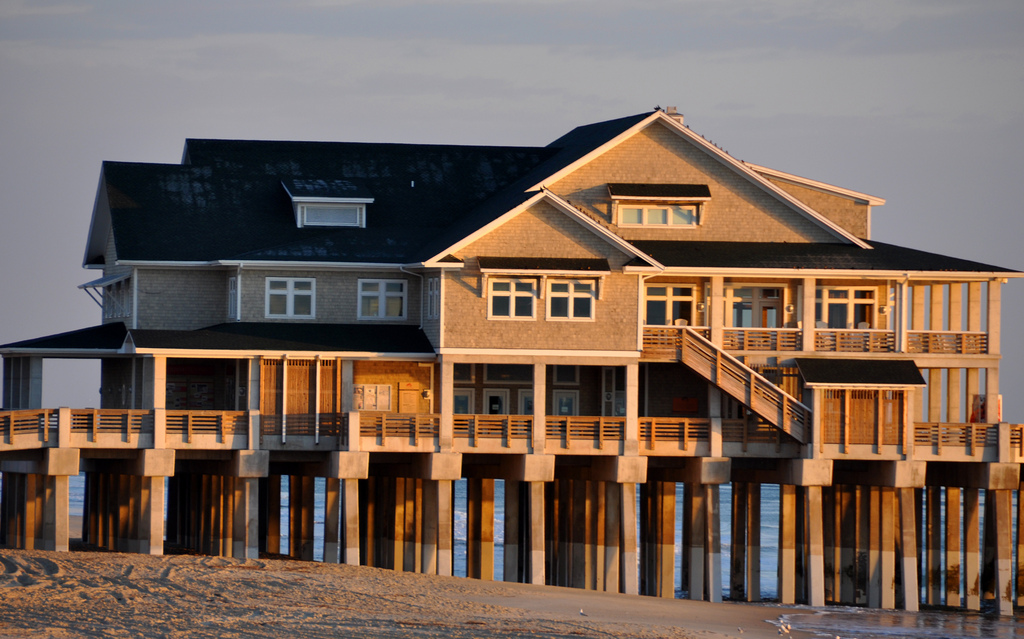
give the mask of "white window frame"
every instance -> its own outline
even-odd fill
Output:
[[[594,321],[596,316],[597,290],[597,281],[588,279],[548,279],[546,295],[546,316],[548,320],[557,321]],[[552,304],[555,299],[564,299],[568,300],[567,316],[553,316],[552,311]],[[575,303],[576,299],[590,299],[590,314],[585,316],[575,316]],[[559,285],[568,285],[568,291],[555,292],[554,288]],[[589,286],[589,291],[583,292],[576,291],[577,285],[584,285]]]
[[[238,301],[237,292],[238,280],[237,276],[232,276],[228,278],[228,311],[227,315],[229,319],[235,320],[239,320],[238,311]]]
[[[440,319],[440,277],[426,278],[427,282],[427,310],[426,315],[427,319]]]
[[[265,318],[316,319],[316,278],[269,277],[265,277]],[[277,314],[271,313],[271,282],[285,282],[286,310],[285,314]],[[306,296],[310,296],[310,313],[306,315],[295,314],[294,308],[295,298],[299,296]],[[301,290],[297,292],[294,287],[298,283],[310,283],[310,291]],[[274,295],[280,295],[279,289],[274,291]]]
[[[325,202],[321,203],[298,204],[298,228],[306,227],[365,228],[366,208],[366,203],[338,202],[330,203]],[[321,221],[311,221],[309,213],[318,210],[350,210],[355,213],[355,221],[351,223],[341,223]]]
[[[674,304],[678,303],[689,306],[689,315],[691,319],[686,321],[690,324],[694,324],[695,312],[699,284],[683,282],[649,282],[645,284],[644,315],[645,326],[681,325],[673,314]],[[650,301],[661,301],[665,303],[665,315],[663,323],[657,324],[649,324],[648,305]],[[692,292],[688,295],[682,294],[676,295],[673,289],[686,289],[688,287]],[[659,295],[651,293],[651,289],[665,288],[665,294]]]
[[[519,321],[528,321],[536,319],[539,286],[537,280],[533,278],[488,278],[487,315],[488,319]],[[493,313],[494,301],[498,297],[507,297],[509,301],[509,315],[497,315]],[[529,298],[531,311],[529,316],[516,314],[517,307],[516,302],[520,298]],[[509,291],[495,291],[495,284],[509,284]],[[529,291],[520,291],[516,289],[518,284],[527,284],[531,287]]]
[[[359,279],[357,286],[358,320],[376,320],[393,321],[406,320],[408,313],[408,281],[404,279]],[[363,287],[367,284],[377,284],[379,288],[376,292],[377,304],[377,313],[372,315],[364,313],[364,298],[374,297],[374,291],[364,292]],[[397,298],[401,300],[401,315],[387,315],[387,300]],[[401,293],[391,292],[387,290],[389,284],[401,284]]]
[[[534,407],[533,403],[534,399],[534,391],[531,389],[520,389],[517,394],[518,396],[518,415],[532,415],[534,411]]]
[[[467,400],[467,411],[464,413],[460,413],[454,410],[455,402],[453,399],[453,414],[474,414],[475,408],[475,389],[471,388],[455,388],[453,391],[453,397],[454,398],[465,397]]]
[[[552,405],[550,408],[549,413],[553,415],[570,416],[575,416],[579,414],[579,390],[565,390],[557,389],[552,391]],[[572,402],[572,410],[568,413],[564,413],[560,412],[560,400],[567,399]]]
[[[698,202],[685,202],[650,204],[642,204],[621,202],[616,206],[618,226],[629,228],[674,228],[678,229],[695,228],[701,225],[703,220],[703,204]],[[673,209],[682,209],[692,210],[691,222],[683,223],[674,222]],[[641,223],[625,223],[624,218],[625,209],[640,209]],[[651,222],[653,210],[666,210],[666,218],[665,223]]]
[[[825,330],[835,330],[840,328],[857,329],[854,319],[856,315],[856,306],[871,306],[870,312],[869,329],[879,326],[879,288],[872,286],[826,286],[817,286],[815,297],[815,315],[816,325],[824,324]],[[833,305],[846,305],[847,327],[829,327],[829,307]],[[848,294],[846,298],[831,298],[830,293],[833,291],[844,291]],[[872,293],[870,298],[857,298],[855,293],[865,291]]]

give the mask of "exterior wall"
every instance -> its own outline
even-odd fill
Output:
[[[422,397],[423,391],[431,389],[431,379],[432,365],[422,365],[418,363],[385,361],[356,361],[353,366],[353,384],[358,385],[365,384],[390,385],[392,396],[391,412],[395,413],[400,412],[400,403],[403,391],[409,393],[409,397],[415,396],[416,412],[423,413],[431,412],[431,399]]]
[[[391,271],[373,271],[351,272],[307,270],[268,270],[242,269],[241,322],[290,322],[340,323],[377,322],[393,324],[419,324],[421,309],[420,297],[421,279],[406,273]],[[316,278],[315,319],[288,318],[280,319],[266,317],[266,281],[267,277],[300,278]],[[407,289],[406,306],[406,320],[358,320],[358,279],[386,279],[405,280]],[[223,314],[226,318],[227,278],[235,275],[235,271],[225,272],[223,282],[219,287],[224,303]]]
[[[227,321],[227,272],[223,270],[203,269],[139,269],[137,273],[139,298],[138,303],[138,328],[143,329],[193,330]]]
[[[132,388],[133,380],[131,359],[124,358],[104,359],[101,363],[101,408],[108,409],[127,409],[132,408]]]
[[[131,273],[132,268],[128,266],[124,266],[116,264],[117,256],[113,233],[112,231],[108,233],[106,248],[104,256],[105,260],[105,264],[103,270],[103,277],[126,275]],[[108,323],[121,322],[130,323],[131,315],[133,307],[133,293],[130,279],[125,281],[128,285],[125,296],[126,306],[124,314],[112,317],[107,317],[104,309],[100,313],[103,323]],[[100,290],[96,292],[104,296],[104,290]]]
[[[491,233],[458,252],[457,256],[467,262],[464,269],[447,273],[445,285],[445,348],[498,348],[636,351],[637,293],[638,277],[617,272],[631,258],[561,212],[544,203],[519,215]],[[488,319],[488,298],[483,275],[479,269],[478,256],[497,257],[579,258],[607,258],[612,272],[599,283],[599,299],[595,303],[595,319],[591,321],[559,321],[546,319],[543,285],[539,283],[542,299],[536,300],[535,318],[531,320]]]
[[[554,414],[554,396],[556,391],[575,391],[578,396],[578,415],[600,415],[602,411],[602,366],[578,366],[577,383],[555,382],[555,367],[550,365],[546,367],[546,383],[545,406],[549,415]],[[488,411],[485,405],[485,390],[507,390],[509,395],[508,414],[523,414],[520,408],[523,393],[533,394],[534,385],[532,381],[514,380],[516,381],[487,379],[487,364],[471,364],[472,376],[471,380],[461,380],[454,382],[455,391],[473,389],[473,402],[471,413],[484,414]]]
[[[869,239],[870,233],[870,206],[838,195],[833,195],[781,180],[774,179],[769,176],[767,179],[779,187],[853,234],[860,238]]]
[[[667,417],[695,417],[708,415],[708,382],[686,367],[676,363],[644,363],[642,367],[640,378],[640,413],[644,416]]]
[[[612,205],[607,189],[607,183],[673,183],[708,184],[712,200],[705,205],[703,224],[698,228],[668,229],[621,228],[617,231],[628,240],[646,239],[712,241],[835,242],[835,236],[807,219],[778,200],[660,124],[655,124],[552,185],[551,190],[609,223],[614,222]]]

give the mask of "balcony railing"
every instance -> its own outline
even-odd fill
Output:
[[[606,444],[618,444],[624,440],[625,432],[625,417],[579,416],[546,416],[546,440],[561,442],[561,448],[568,450],[573,448],[573,442],[577,442],[577,446],[588,445],[599,450],[604,449]]]
[[[439,433],[440,416],[436,414],[404,414],[363,411],[359,413],[359,428],[361,437],[374,437],[382,446],[386,446],[387,442],[399,440],[417,446],[422,442],[437,440]]]
[[[801,329],[783,328],[729,328],[724,330],[723,337],[723,349],[733,351],[794,351],[802,349],[802,333]]]
[[[862,353],[889,353],[898,351],[895,332],[881,329],[842,329],[820,328],[814,330],[814,350],[818,352]],[[963,355],[988,354],[988,335],[984,332],[962,331],[907,331],[907,353]],[[721,348],[727,351],[802,351],[803,330],[790,328],[724,328]],[[646,326],[643,330],[643,355],[644,359],[679,360],[682,336],[686,327],[666,326]],[[710,336],[710,328],[692,328],[707,340]]]
[[[907,337],[907,352],[914,353],[943,354],[988,354],[988,335],[984,332],[927,331],[909,331]]]
[[[513,440],[521,440],[528,441],[531,436],[533,425],[533,415],[463,415],[454,415],[454,438],[459,439],[466,439],[471,447],[475,447],[484,440],[499,440],[505,448],[510,447]]]

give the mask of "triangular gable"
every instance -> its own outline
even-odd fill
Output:
[[[423,262],[425,267],[451,267],[453,263],[444,259],[504,225],[519,215],[541,202],[546,202],[623,253],[640,260],[656,270],[664,270],[663,266],[655,260],[575,207],[564,199],[545,189],[535,193],[525,201],[468,235]]]
[[[655,111],[648,117],[571,163],[564,166],[532,186],[531,190],[543,189],[547,184],[553,184],[598,157],[656,123],[662,124],[733,171],[754,184],[801,215],[839,239],[864,248],[872,248],[867,243],[847,231],[771,182],[741,161],[735,159],[673,118],[660,111]]]

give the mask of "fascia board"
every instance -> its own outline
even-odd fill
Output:
[[[871,246],[859,238],[845,230],[772,183],[742,162],[734,158],[672,118],[658,112],[662,116],[662,120],[665,124],[693,142],[707,153],[780,200],[815,223],[839,237],[862,248],[871,249]]]
[[[553,204],[565,214],[575,219],[604,239],[609,243],[615,246],[628,255],[632,255],[650,263],[657,268],[665,268],[656,259],[642,252],[633,245],[621,237],[607,229],[577,209],[571,204],[556,194],[545,189],[543,192]]]
[[[329,270],[400,270],[405,264],[397,263],[334,262],[317,262],[261,260],[257,261],[243,260],[218,260],[217,264],[225,266],[244,268],[264,269],[299,270],[311,268]]]
[[[517,206],[443,250],[439,252],[424,262],[424,264],[433,267],[439,266],[439,261],[448,255],[454,253],[473,242],[485,236],[503,225],[531,206],[545,197],[545,192],[539,191]]]
[[[608,275],[612,272],[607,270],[598,271],[558,270],[526,269],[481,268],[480,272],[490,275],[492,274],[511,275],[560,276],[593,277]]]
[[[582,157],[551,174],[527,190],[538,190],[556,182],[585,164],[602,155],[622,142],[628,139],[657,120],[660,111],[654,111],[651,115]]]
[[[925,271],[849,270],[809,269],[772,269],[726,268],[672,267],[666,267],[662,274],[667,276],[676,275],[696,276],[713,275],[752,277],[812,277],[827,278],[921,280],[964,281],[987,281],[998,279],[1019,278],[1024,277],[1024,273],[977,272],[973,271],[961,272],[941,271],[937,272]]]
[[[75,349],[43,348],[0,348],[0,355],[25,356],[36,356],[67,359],[93,359],[98,357],[122,355],[123,351],[119,349]]]
[[[927,386],[927,383],[911,384],[882,384],[860,383],[818,383],[804,382],[805,387],[817,389],[843,389],[852,388],[875,389],[905,389],[923,387]],[[827,329],[818,329],[821,330],[829,330]]]
[[[758,173],[772,176],[778,179],[818,191],[831,194],[872,206],[883,206],[887,201],[879,197],[803,177],[748,162],[742,162],[748,167]]]
[[[353,359],[395,359],[419,361],[435,361],[436,355],[432,353],[389,353],[366,351],[306,351],[284,350],[244,350],[208,349],[172,349],[150,348],[135,348],[134,355],[156,355],[170,357],[194,357],[199,356],[209,358],[242,358],[255,357],[278,358],[286,356],[290,359],[338,358]]]
[[[103,255],[107,244],[107,236],[110,232],[112,227],[110,208],[105,186],[105,170],[101,169],[96,195],[87,238],[87,242],[83,256],[82,266],[86,268],[102,268],[102,266],[89,264],[92,257]]]

